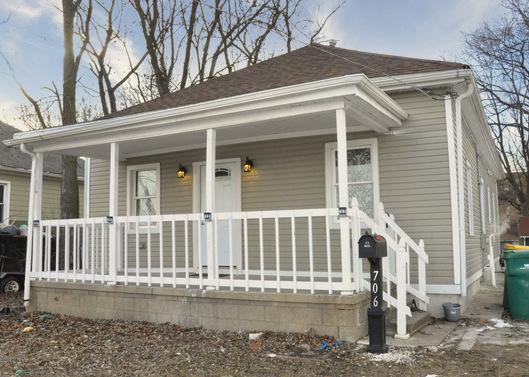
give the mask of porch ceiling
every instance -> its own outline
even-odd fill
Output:
[[[113,142],[119,143],[120,158],[137,155],[200,148],[205,145],[205,131],[210,128],[217,128],[217,144],[222,145],[280,138],[336,133],[336,109],[345,109],[347,120],[347,128],[350,133],[371,130],[386,132],[393,128],[399,127],[407,115],[402,108],[363,75],[352,75],[286,87],[172,109],[96,121],[84,124],[37,131],[15,135],[13,140],[6,141],[7,145],[25,144],[37,152],[59,151],[64,154],[98,158],[109,158],[109,144]]]
[[[223,128],[217,131],[217,145],[226,145],[276,139],[329,134],[336,134],[335,111],[326,111],[321,113],[273,120],[256,122],[238,126]],[[124,159],[137,156],[170,152],[182,150],[205,148],[206,144],[206,131],[196,131],[193,132],[143,138],[139,140],[127,140],[120,143],[120,158]],[[98,144],[74,149],[64,149],[62,153],[80,156],[109,159],[109,144]],[[347,126],[348,132],[359,132],[373,130],[358,119],[349,114]]]

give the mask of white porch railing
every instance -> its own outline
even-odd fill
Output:
[[[383,296],[389,307],[395,307],[397,311],[397,330],[396,337],[403,338],[409,337],[406,331],[406,317],[411,317],[411,311],[408,305],[408,297],[412,298],[416,303],[419,310],[426,310],[429,300],[426,290],[426,264],[428,264],[428,256],[425,251],[423,239],[417,243],[408,236],[396,222],[394,218],[385,212],[383,204],[379,203],[378,210],[373,220],[360,210],[361,229],[369,228],[372,232],[382,235],[387,241],[389,258],[383,258],[383,274],[386,285]],[[369,289],[369,280],[363,280],[363,287]],[[394,262],[394,266],[390,266],[390,262]],[[416,273],[411,274],[414,268]]]
[[[39,226],[35,227],[30,279],[114,284],[216,289],[319,293],[349,293],[370,287],[364,276],[362,262],[358,257],[358,240],[362,231],[369,229],[386,237],[390,254],[394,255],[396,267],[393,273],[388,267],[390,262],[385,258],[384,275],[386,282],[384,298],[388,306],[397,308],[398,326],[397,332],[401,337],[406,335],[406,317],[411,315],[407,300],[409,294],[418,300],[420,309],[427,305],[425,267],[428,260],[422,241],[417,244],[385,213],[381,204],[374,221],[354,204],[348,211],[350,222],[352,258],[347,266],[342,265],[340,229],[337,222],[339,216],[337,208],[221,213],[212,213],[211,220],[214,232],[214,268],[205,266],[211,263],[203,257],[202,228],[205,222],[202,214],[181,214],[138,217],[118,216],[109,221],[105,218],[41,221]],[[228,253],[223,263],[218,263],[222,236],[224,248]],[[348,268],[353,279],[342,279]],[[409,273],[412,268],[417,268],[417,274]],[[112,240],[116,240],[116,246],[111,245]]]

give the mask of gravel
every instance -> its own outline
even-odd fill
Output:
[[[390,353],[383,355],[368,354],[363,347],[326,337],[316,336],[311,332],[304,334],[282,334],[265,332],[255,340],[249,340],[249,332],[224,332],[201,329],[190,329],[170,324],[156,324],[110,320],[91,320],[46,313],[24,313],[20,298],[0,296],[0,307],[10,306],[16,308],[7,315],[0,315],[0,376],[173,376],[352,376],[424,376],[428,375],[449,376],[496,376],[527,376],[529,346],[495,348],[486,346],[467,352],[448,349],[435,352],[419,348],[414,349],[390,348]],[[22,329],[33,326],[33,331],[24,333]]]

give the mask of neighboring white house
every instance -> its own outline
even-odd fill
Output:
[[[407,337],[406,318],[411,315],[409,305],[414,301],[420,308],[439,315],[443,301],[466,302],[476,290],[499,242],[496,180],[504,177],[470,68],[462,64],[368,53],[315,44],[130,108],[103,119],[83,124],[17,134],[6,144],[23,145],[35,153],[34,172],[39,172],[44,153],[57,152],[91,158],[85,201],[88,215],[83,219],[41,221],[32,227],[33,247],[29,248],[27,292],[31,308],[99,318],[118,318],[157,321],[224,329],[303,331],[309,328],[345,339],[355,339],[366,334],[366,308],[369,303],[367,266],[358,259],[358,237],[367,230],[383,235],[388,241],[389,257],[384,260],[384,301],[397,312],[397,336]],[[58,232],[69,239],[58,252],[67,261],[56,271],[48,242],[37,242]],[[41,191],[39,174],[35,174],[30,219],[40,220]]]

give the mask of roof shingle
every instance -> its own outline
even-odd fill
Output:
[[[106,117],[110,118],[172,108],[260,91],[352,74],[362,73],[369,77],[389,76],[470,68],[460,63],[412,58],[372,53],[327,46],[319,44],[313,44],[273,58],[226,75],[213,78],[205,82],[165,95],[153,100],[124,109]]]
[[[31,169],[31,160],[30,156],[24,153],[18,148],[5,146],[2,141],[12,139],[14,134],[22,131],[16,128],[2,122],[0,122],[0,168],[3,167],[25,170],[29,172]],[[43,169],[45,173],[62,174],[62,159],[60,154],[54,153],[45,153]],[[79,160],[78,171],[78,176],[82,177],[84,173],[84,165],[83,160]]]

